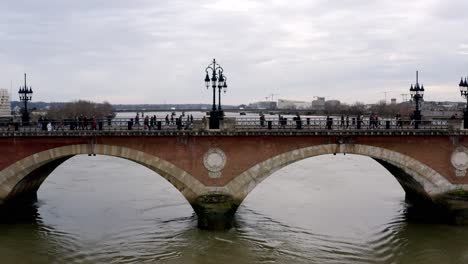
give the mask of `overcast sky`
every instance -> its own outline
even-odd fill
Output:
[[[459,77],[468,75],[468,1],[464,0],[338,0],[260,0],[256,1],[238,0],[211,1],[207,0],[75,0],[1,0],[0,5],[0,87],[9,89],[13,83],[13,99],[17,99],[17,90],[23,81],[23,73],[28,72],[28,81],[34,89],[33,101],[66,101],[85,99],[115,103],[210,103],[212,92],[204,87],[205,68],[215,57],[223,67],[228,78],[228,92],[223,98],[223,103],[236,104],[258,101],[273,93],[276,98],[311,100],[317,95],[349,102],[361,101],[372,103],[384,98],[387,90],[387,99],[394,97],[400,101],[403,93],[408,93],[409,85],[415,82],[415,70],[420,70],[420,81],[426,88],[425,99],[462,101],[458,89]]]

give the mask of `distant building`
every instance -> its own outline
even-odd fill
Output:
[[[5,89],[0,89],[0,116],[9,116],[11,115],[10,98],[8,91]]]
[[[248,107],[250,108],[263,109],[277,109],[277,102],[273,101],[258,101],[260,102],[256,102],[250,103]]]
[[[277,104],[278,109],[309,109],[311,108],[311,104],[310,102],[300,101],[288,100],[282,99],[278,99],[278,106]]]
[[[312,101],[312,110],[321,110],[321,111],[325,110],[325,97],[317,97],[317,99]]]
[[[338,100],[329,100],[325,102],[326,107],[330,107],[332,108],[340,106],[341,102]]]
[[[391,105],[396,105],[397,101],[397,99],[396,98],[392,98],[391,101]]]
[[[458,116],[462,116],[464,110],[466,106],[466,103],[456,102],[439,102],[427,101],[422,104],[421,111],[423,115],[424,116],[428,117],[449,118],[453,115],[457,114]]]

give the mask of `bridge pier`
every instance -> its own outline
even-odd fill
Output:
[[[442,208],[441,214],[446,216],[446,219],[449,223],[459,225],[468,225],[468,192],[463,190],[455,190],[433,198],[438,208]]]
[[[434,198],[431,200],[412,199],[407,196],[406,200],[408,205],[406,213],[406,217],[410,220],[441,224],[468,225],[468,198],[453,197],[453,194],[444,194]]]
[[[432,196],[425,191],[424,187],[403,169],[399,168],[392,164],[383,160],[373,158],[388,170],[397,180],[405,191],[405,201],[409,206],[407,212],[407,217],[411,219],[425,221],[441,223],[457,224],[468,225],[468,192],[463,190],[447,192],[447,193]]]
[[[211,230],[225,230],[230,228],[233,226],[235,213],[238,207],[238,205],[231,196],[225,194],[219,193],[214,193],[200,196],[193,202],[191,204],[197,215],[198,219],[198,227],[202,229]]]
[[[37,208],[37,192],[29,192],[22,195],[9,200],[5,201],[0,200],[0,223],[13,223],[25,221],[28,222],[35,221],[38,213]]]

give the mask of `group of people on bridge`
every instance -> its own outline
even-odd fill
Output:
[[[79,115],[74,118],[70,119],[62,119],[60,120],[50,119],[46,116],[40,116],[38,120],[37,124],[40,129],[44,131],[50,131],[65,128],[63,127],[68,126],[70,130],[93,130],[102,129],[103,124],[103,120],[95,117],[96,116],[88,117],[83,115]],[[111,118],[107,119],[110,123]]]
[[[206,122],[209,117],[205,116],[200,120],[200,125],[194,124],[194,119],[193,115],[186,115],[183,112],[179,115],[173,112],[161,117],[146,115],[137,113],[134,118],[115,118],[111,117],[101,118],[91,117],[80,115],[74,118],[57,120],[50,119],[46,116],[40,116],[37,122],[30,122],[21,126],[24,130],[40,130],[44,131],[65,130],[176,130],[188,130],[195,128],[207,127],[208,122]],[[289,119],[280,114],[275,118],[267,118],[261,112],[259,122],[251,118],[231,118],[235,122],[233,127],[240,130],[245,129],[325,129],[329,130],[334,129],[392,129],[411,128],[413,127],[417,129],[418,125],[422,124],[421,115],[417,121],[414,117],[409,117],[412,119],[403,120],[401,114],[397,114],[392,118],[383,118],[375,113],[371,113],[367,118],[360,114],[352,117],[347,114],[342,114],[337,116],[315,117],[307,116],[302,118],[298,113]],[[424,120],[424,128],[447,128],[447,120],[434,119],[434,120]],[[19,130],[19,122],[14,122],[5,123],[7,130]],[[5,126],[0,123],[0,127]],[[455,115],[452,119],[456,119]]]
[[[164,119],[166,127],[167,126],[175,125],[178,130],[184,129],[188,129],[193,122],[193,115],[187,115],[184,123],[184,112],[178,118],[173,111],[170,116],[167,114]],[[162,126],[162,121],[157,119],[156,115],[150,116],[146,115],[143,120],[143,130],[152,130],[154,129],[161,130]],[[128,123],[128,130],[132,130],[134,126],[140,128],[140,117],[138,112],[133,120],[132,117]],[[142,116],[143,118],[143,113]]]
[[[371,113],[367,119],[362,115],[357,115],[356,117],[350,118],[350,116],[342,114],[339,118],[334,119],[334,118],[328,115],[325,119],[313,119],[309,117],[303,118],[297,113],[292,119],[292,123],[289,124],[294,125],[296,129],[302,129],[304,126],[304,120],[306,126],[319,126],[324,123],[326,129],[331,129],[335,128],[346,129],[354,128],[359,129],[364,128],[367,124],[367,129],[378,129],[385,125],[388,129],[389,124],[393,124],[394,127],[399,128],[403,128],[403,122],[401,114],[396,114],[393,120],[391,119],[382,119],[379,115],[375,113]],[[266,120],[265,116],[262,112],[260,115],[260,127],[264,127],[268,126],[270,130],[274,120]],[[277,122],[278,128],[286,128],[288,124],[288,119],[279,114]],[[413,125],[414,121],[413,119],[410,125]]]

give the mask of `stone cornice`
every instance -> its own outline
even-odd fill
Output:
[[[190,136],[194,137],[225,136],[372,136],[386,136],[390,137],[395,136],[397,137],[402,136],[468,136],[468,130],[425,130],[421,129],[417,130],[385,130],[380,130],[273,130],[225,131],[205,130],[201,131],[189,130],[174,130],[166,131],[162,130],[114,131],[84,131],[80,130],[70,131],[33,131],[29,132],[23,131],[0,131],[0,137],[4,138],[45,137],[103,137],[107,136],[116,137],[179,137]]]

